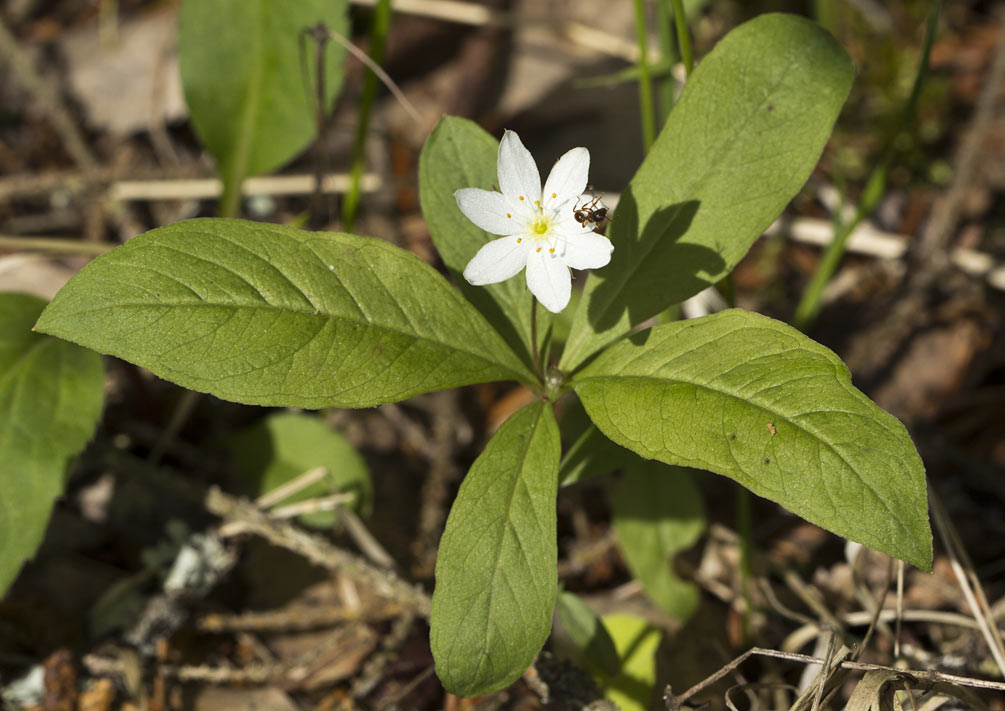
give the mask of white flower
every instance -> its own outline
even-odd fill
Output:
[[[505,236],[485,244],[470,261],[464,271],[465,280],[474,285],[492,284],[511,278],[526,267],[527,286],[540,303],[551,312],[558,313],[568,305],[571,292],[570,268],[587,269],[603,267],[610,261],[613,246],[609,239],[592,231],[592,222],[581,223],[576,219],[575,210],[584,201],[589,169],[589,151],[582,147],[572,148],[555,163],[542,190],[540,176],[533,158],[514,131],[506,131],[499,145],[498,166],[499,192],[466,187],[455,192],[455,198],[462,213],[478,227],[490,233]]]

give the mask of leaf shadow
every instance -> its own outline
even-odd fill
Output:
[[[267,427],[267,417],[263,417],[246,429],[230,436],[226,443],[229,456],[231,473],[239,490],[247,491],[249,495],[256,497],[264,493],[265,474],[269,464],[275,460],[277,450],[272,432]]]
[[[454,280],[464,296],[496,330],[519,358],[530,370],[534,367],[531,352],[525,339],[521,334],[513,320],[516,315],[507,313],[503,306],[504,295],[493,290],[494,285],[484,286],[473,286],[466,281],[461,273],[453,273]],[[527,301],[527,307],[531,306],[529,295]],[[522,273],[514,278],[524,278]]]
[[[596,273],[603,282],[593,291],[588,308],[588,320],[595,332],[602,332],[614,327],[627,311],[630,323],[634,326],[715,283],[701,274],[719,274],[725,269],[725,262],[716,251],[704,246],[680,242],[687,232],[700,208],[700,201],[690,200],[665,206],[652,213],[640,229],[639,208],[630,185],[618,202],[611,228],[611,238],[616,247],[612,264]]]
[[[656,460],[645,460],[637,458],[634,466],[622,478],[616,499],[618,518],[654,525],[669,518],[674,519],[689,520],[701,517],[701,504],[696,488],[691,495],[692,482],[680,482],[680,490],[671,496],[665,494],[668,489],[667,477],[685,477],[693,481],[697,471],[686,467],[665,464]],[[641,497],[638,492],[649,491],[651,495]],[[664,492],[663,496],[659,496],[659,491]]]

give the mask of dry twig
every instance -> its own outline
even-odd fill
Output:
[[[405,611],[399,606],[393,603],[378,607],[355,610],[347,607],[337,607],[325,606],[314,609],[305,609],[301,606],[265,612],[245,612],[237,614],[210,613],[197,620],[195,627],[201,631],[213,633],[232,632],[258,632],[302,630],[308,630],[332,626],[340,623],[360,621],[371,622],[379,622],[399,617]]]
[[[754,647],[739,656],[708,677],[681,694],[675,696],[668,685],[664,694],[667,711],[680,711],[684,702],[717,682],[752,656],[766,656],[806,664],[815,664],[824,665],[826,660],[808,655],[785,652],[758,647]],[[922,682],[945,682],[962,686],[1005,692],[1005,683],[996,682],[933,671],[925,671],[903,670],[881,665],[850,661],[841,661],[835,667],[855,671],[893,671]]]
[[[307,532],[286,521],[274,520],[255,506],[253,502],[228,495],[216,487],[211,487],[206,496],[205,503],[207,510],[225,519],[221,529],[222,535],[250,532],[261,536],[272,543],[298,553],[311,562],[334,571],[342,571],[367,584],[380,594],[395,601],[419,615],[428,618],[430,603],[428,595],[419,588],[403,580],[391,571],[381,569],[357,556],[336,547],[323,538]]]
[[[382,641],[380,650],[369,660],[353,684],[350,693],[353,698],[360,699],[366,696],[376,687],[390,663],[397,657],[415,622],[415,616],[411,614],[405,614],[396,619],[390,632]]]

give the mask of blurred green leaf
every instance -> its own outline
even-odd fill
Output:
[[[101,415],[104,387],[103,367],[98,354],[60,340],[32,332],[31,327],[45,306],[44,300],[22,294],[0,293],[0,493],[0,597],[8,589],[25,561],[32,557],[42,541],[54,501],[63,491],[65,474],[70,461],[88,442]]]
[[[216,159],[226,192],[236,194],[244,177],[270,171],[291,159],[315,139],[315,43],[301,36],[303,30],[322,22],[330,29],[346,36],[348,29],[346,0],[299,0],[290,3],[277,0],[184,0],[181,7],[179,33],[179,62],[184,93],[196,133]],[[326,110],[331,107],[342,85],[344,51],[336,42],[328,42],[325,58],[325,86]]]
[[[611,675],[616,675],[620,668],[620,659],[611,637],[599,616],[575,594],[563,590],[558,597],[556,609],[559,620],[574,643],[587,661],[605,673]]]
[[[620,672],[615,676],[600,675],[606,698],[624,711],[648,711],[653,698],[656,681],[656,655],[662,636],[660,631],[643,618],[625,614],[611,614],[603,616],[603,622],[613,640],[620,659]]]
[[[677,577],[672,570],[672,557],[695,543],[705,526],[702,500],[689,471],[680,467],[669,467],[657,461],[637,459],[625,469],[613,499],[613,526],[621,552],[632,572],[652,601],[674,618],[683,621],[693,614],[699,602],[699,592],[696,586]]]
[[[563,404],[560,428],[564,445],[559,471],[559,481],[561,486],[567,486],[610,473],[639,458],[634,453],[614,443],[602,433],[590,419],[580,400],[570,394]]]
[[[354,493],[357,499],[348,507],[363,513],[369,512],[372,496],[371,480],[365,461],[346,438],[326,425],[318,416],[300,413],[282,412],[272,414],[235,435],[229,443],[236,469],[254,485],[258,496],[269,492],[312,469],[325,466],[329,477],[308,486],[282,501],[288,504],[332,494],[334,490],[344,493]],[[336,519],[334,512],[325,511],[302,515],[298,518],[304,524],[319,527],[331,527]]]

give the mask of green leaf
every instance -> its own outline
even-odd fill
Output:
[[[567,372],[582,364],[594,351],[628,333],[632,327],[724,278],[801,188],[819,158],[852,82],[853,68],[846,53],[829,34],[810,21],[791,15],[765,14],[731,31],[696,68],[662,131],[618,205],[608,232],[616,248],[610,265],[591,274],[560,367]]]
[[[302,35],[302,30],[323,22],[330,29],[343,35],[348,33],[347,3],[343,0],[299,0],[289,3],[266,0],[183,0],[180,14],[179,41],[180,70],[186,100],[197,135],[217,160],[226,191],[237,191],[245,176],[269,171],[290,160],[310,143],[316,135],[315,100],[315,43]],[[330,108],[342,85],[343,49],[335,42],[327,42],[325,58],[325,86],[326,110]]]
[[[308,232],[286,227],[236,220],[200,219],[154,229],[90,263],[61,290],[39,320],[38,329],[137,364],[183,386],[229,400],[249,404],[318,408],[331,406],[364,407],[407,398],[419,393],[485,381],[531,376],[481,316],[430,267],[410,253],[379,240],[340,233]]]
[[[300,413],[280,412],[268,416],[234,436],[229,447],[236,469],[252,482],[258,495],[264,494],[317,467],[325,467],[330,475],[326,480],[316,482],[282,501],[287,504],[332,494],[334,489],[344,493],[353,493],[357,496],[351,506],[355,511],[369,511],[372,495],[371,481],[365,461],[345,437],[330,428],[317,416]],[[335,514],[329,510],[300,516],[299,520],[307,525],[327,528],[335,524]]]
[[[668,467],[659,462],[638,460],[629,466],[620,481],[613,499],[613,525],[620,549],[629,567],[651,600],[677,620],[687,620],[697,608],[700,594],[695,585],[681,580],[672,571],[672,557],[695,543],[705,527],[702,500],[688,470],[678,467]]]
[[[558,428],[550,405],[538,401],[517,412],[499,428],[464,480],[449,515],[440,545],[436,568],[436,585],[431,608],[431,646],[438,675],[447,691],[463,697],[485,694],[510,684],[526,670],[549,635],[557,591],[556,496],[560,445]]]
[[[618,653],[607,629],[597,614],[575,594],[563,590],[558,597],[556,609],[559,620],[573,642],[589,662],[608,675],[616,675],[621,667]]]
[[[97,354],[59,340],[31,332],[32,325],[45,305],[44,301],[26,294],[0,294],[0,493],[0,597],[8,589],[25,561],[32,557],[42,541],[54,501],[63,491],[64,479],[70,459],[84,447],[94,430],[102,409],[104,381],[101,359]]]
[[[560,429],[565,447],[559,470],[559,481],[562,486],[567,486],[610,473],[627,464],[638,459],[637,455],[615,444],[608,438],[593,424],[578,398],[570,396],[561,409]]]
[[[462,277],[463,269],[485,243],[499,238],[478,228],[460,212],[453,194],[460,188],[475,187],[490,190],[497,182],[497,157],[499,142],[474,123],[466,119],[447,116],[440,120],[423,147],[419,164],[419,186],[421,207],[435,245],[449,271],[466,296],[503,335],[510,344],[523,344],[521,355],[530,364],[529,345],[531,341],[530,312],[531,300],[523,273],[500,283],[484,286],[472,286]],[[542,339],[552,316],[544,309],[538,309],[538,334]]]
[[[572,382],[591,418],[608,437],[643,457],[677,465],[701,468],[730,477],[750,490],[835,533],[883,551],[928,571],[932,554],[923,464],[904,426],[852,386],[849,371],[834,353],[785,324],[749,312],[730,310],[712,316],[652,328],[606,350]]]
[[[600,675],[606,698],[623,711],[645,711],[651,708],[656,680],[656,655],[662,636],[659,630],[643,618],[625,614],[611,614],[604,616],[603,621],[613,640],[620,658],[621,671],[615,676]]]

